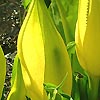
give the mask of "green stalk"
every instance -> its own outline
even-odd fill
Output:
[[[90,77],[90,83],[89,92],[89,96],[88,100],[99,100],[98,97],[99,84],[99,77],[91,76]]]

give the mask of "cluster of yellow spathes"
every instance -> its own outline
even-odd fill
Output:
[[[79,5],[78,18],[76,30],[76,34],[75,38],[76,44],[76,49],[79,61],[82,67],[90,74],[94,76],[100,76],[100,0],[79,0]]]
[[[46,7],[44,3],[44,0],[32,0],[32,1],[29,7],[27,15],[24,21],[20,31],[19,33],[18,40],[17,48],[18,50],[18,56],[20,60],[21,64],[22,74],[25,86],[26,95],[30,97],[31,99],[32,100],[47,100],[46,94],[44,90],[43,83],[51,83],[57,85],[61,82],[66,74],[68,74],[66,79],[63,85],[62,90],[66,93],[70,95],[71,94],[72,82],[72,75],[71,66],[68,54],[66,50],[66,46],[64,44],[63,40],[58,32],[55,27],[49,15]],[[20,95],[20,90],[19,93]]]

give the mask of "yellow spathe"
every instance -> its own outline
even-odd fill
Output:
[[[78,58],[79,61],[82,67],[89,73],[96,76],[100,76],[100,0],[79,0],[79,4],[78,19],[76,29],[75,38],[76,46],[76,50]]]
[[[2,49],[0,45],[0,98],[1,100],[3,90],[4,84],[6,73],[6,60],[4,56],[3,50]]]
[[[44,90],[43,83],[51,83],[57,85],[61,82],[66,74],[67,72],[68,74],[68,75],[66,79],[62,88],[64,92],[65,92],[70,95],[71,94],[72,84],[72,74],[70,61],[66,48],[62,39],[60,35],[56,29],[53,22],[52,22],[51,18],[48,14],[48,12],[43,0],[33,0],[31,3],[26,17],[21,28],[20,32],[19,32],[17,48],[18,50],[18,55],[20,59],[22,66],[22,72],[25,85],[27,94],[31,99],[32,100],[47,100],[47,98],[46,94]]]

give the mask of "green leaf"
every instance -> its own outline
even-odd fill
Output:
[[[70,96],[62,92],[63,93],[60,93],[63,98],[63,100],[73,100]]]
[[[11,84],[11,88],[13,86],[17,72],[18,61],[18,57],[17,54],[14,60],[14,63],[12,67],[12,73]]]
[[[78,13],[77,15],[78,9],[78,0],[63,0],[59,1],[62,3],[58,3],[61,5],[58,7],[55,1],[57,0],[52,0],[51,5],[50,4],[49,10],[51,14],[53,21],[54,19],[55,24],[63,39],[66,45],[66,41],[68,41],[68,36],[69,36],[70,39],[69,40],[72,41],[75,39],[75,32],[77,17]],[[64,30],[68,30],[67,31],[66,33]],[[66,35],[67,33],[68,32],[69,35]],[[59,2],[58,0],[57,2]]]
[[[88,87],[89,83],[88,78],[86,75],[83,75],[83,78],[80,78],[79,81],[79,85],[80,97],[81,100],[88,100],[88,89],[89,91]]]
[[[87,96],[88,94],[88,86],[89,84],[88,77],[86,73],[82,68],[79,63],[76,55],[75,44],[75,43],[73,40],[71,43],[70,41],[67,45],[67,50],[71,60],[71,62],[73,73],[73,85],[72,92],[72,96],[74,99],[75,100],[88,100]]]
[[[67,77],[67,73],[61,83],[57,86],[53,84],[49,83],[45,83],[43,84],[44,86],[45,91],[46,90],[48,96],[48,100],[71,100],[71,97],[64,93],[61,88],[62,87],[64,82]],[[64,99],[65,98],[67,99]]]
[[[49,11],[54,22],[56,27],[63,39],[65,44],[66,44],[66,40],[64,32],[62,23],[60,15],[56,4],[54,0],[52,0],[51,4],[49,8]]]
[[[76,76],[73,76],[73,81],[72,94],[72,98],[74,98],[74,100],[80,100],[80,96],[78,84],[78,79],[76,79]]]
[[[68,43],[67,46],[67,47],[68,52],[71,48],[71,52],[73,47],[75,47],[75,41],[72,41]],[[74,54],[75,54],[75,50],[74,49],[74,53],[73,52],[70,53]]]
[[[23,0],[22,2],[22,6],[23,5],[25,9],[27,8],[31,1],[32,0]]]
[[[75,55],[76,50],[75,49],[75,41],[72,41],[68,43],[67,46],[67,50],[70,57],[71,60],[71,57],[74,53]]]
[[[59,0],[55,0],[56,2],[56,4],[58,8],[61,19],[62,23],[65,36],[66,40],[66,44],[71,41],[73,40],[71,35],[69,31],[69,28],[68,23],[66,19],[66,11],[63,6],[61,1]]]
[[[72,34],[73,38],[75,38],[75,31],[77,18],[78,12],[78,1],[80,0],[63,0],[63,4],[65,8],[66,12],[66,19],[68,22],[69,26],[70,34]],[[66,10],[66,6],[67,4],[67,8]],[[70,2],[67,2],[68,1]]]
[[[18,57],[18,56],[17,54],[14,60],[14,63],[13,68],[11,82],[12,83],[11,86],[12,84],[11,90],[8,96],[7,100],[16,100],[16,98],[19,100],[26,100],[26,90],[25,85],[23,79],[21,66],[20,61]]]
[[[82,68],[79,63],[77,58],[76,54],[77,53],[73,54],[71,58],[71,62],[73,73],[73,85],[72,92],[72,96],[74,99],[75,100],[88,100],[87,96],[88,94],[88,88],[89,82],[88,77],[86,73]]]

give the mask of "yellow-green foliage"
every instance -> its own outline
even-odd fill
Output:
[[[4,84],[6,72],[6,62],[2,49],[0,45],[0,98],[1,98]]]
[[[16,56],[14,61],[13,70],[15,71],[14,75],[15,73],[15,76],[13,80],[14,82],[12,85],[11,90],[8,96],[7,100],[26,100],[25,92],[26,94],[24,82],[23,80],[21,67],[20,62],[17,55]]]

